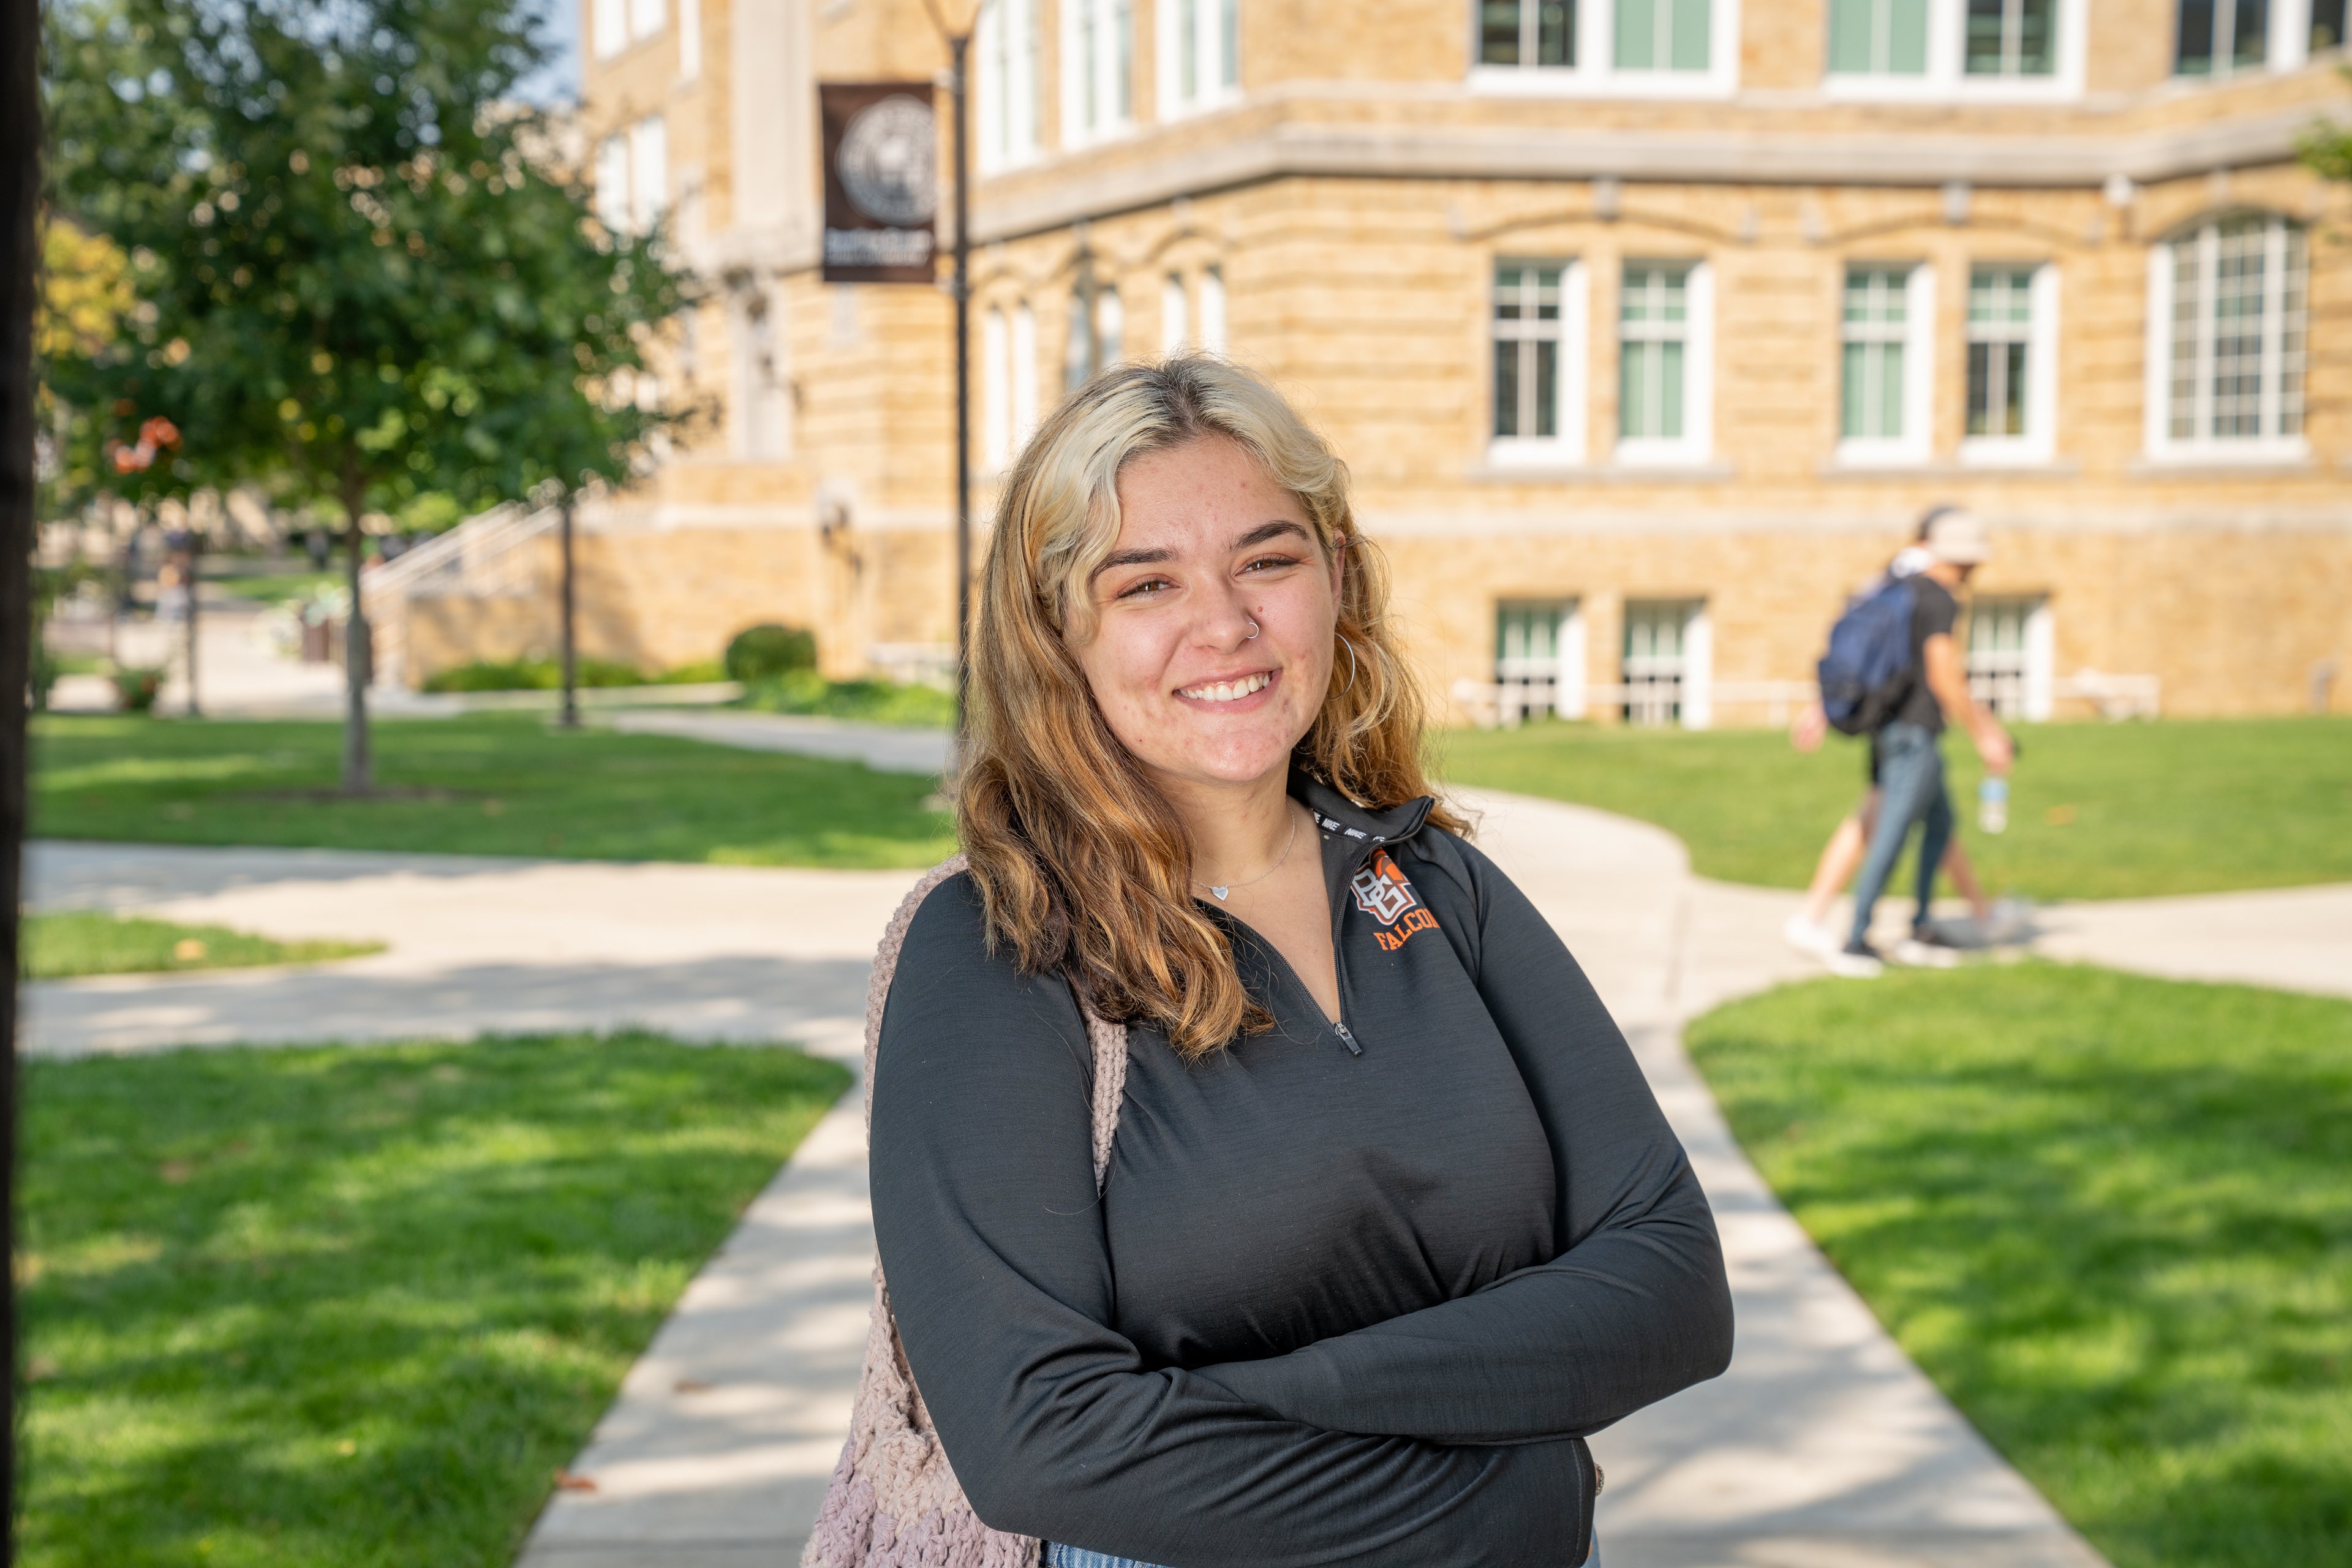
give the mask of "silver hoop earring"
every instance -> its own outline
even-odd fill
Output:
[[[1262,629],[1258,623],[1252,620],[1248,622],[1252,628],[1250,632],[1246,634],[1244,640],[1254,640],[1261,635]]]
[[[1357,677],[1357,658],[1354,652],[1351,641],[1341,635],[1339,640],[1349,653],[1350,667],[1349,679],[1342,689],[1342,696],[1353,689]]]

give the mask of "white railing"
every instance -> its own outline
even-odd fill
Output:
[[[2156,675],[2111,673],[2086,669],[2051,681],[2053,700],[2087,702],[2109,721],[2159,715],[2162,681]],[[1482,682],[1465,678],[1455,681],[1451,689],[1454,700],[1479,727],[1510,726],[1551,710],[1552,689],[1550,682]],[[1726,707],[1763,708],[1768,724],[1783,726],[1817,698],[1817,686],[1810,680],[1714,680],[1705,686],[1709,707],[1717,711]],[[1654,679],[1627,683],[1587,685],[1584,712],[1633,710],[1637,721],[1647,715],[1654,723],[1662,716],[1659,686]]]
[[[403,681],[407,625],[406,604],[411,599],[455,596],[482,597],[527,595],[539,589],[538,567],[531,552],[521,548],[560,525],[561,509],[547,506],[531,511],[511,503],[488,510],[362,574],[362,594],[372,633],[375,679],[397,684]]]

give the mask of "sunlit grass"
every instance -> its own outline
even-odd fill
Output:
[[[141,1568],[219,1563],[248,1568],[502,1568],[632,1361],[739,1213],[849,1081],[843,1069],[782,1049],[688,1046],[632,1032],[358,1048],[236,1049],[27,1064],[22,1254],[29,1398],[22,1561],[46,1568]]]
[[[2120,1568],[2262,1568],[2341,1561],[2352,1532],[2352,1004],[2240,987],[2169,983],[2088,969],[2031,964],[1794,985],[1717,1010],[1691,1026],[1689,1045],[1743,1144],[1789,1206],[1906,1350],[1990,1437]]]
[[[162,972],[320,962],[380,952],[383,943],[327,941],[280,941],[215,925],[186,925],[166,921],[92,910],[73,910],[27,915],[22,931],[25,978],[37,981],[112,973]]]

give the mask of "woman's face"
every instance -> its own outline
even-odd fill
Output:
[[[1081,591],[1096,607],[1097,630],[1076,652],[1110,731],[1129,752],[1167,783],[1211,786],[1248,783],[1286,767],[1292,749],[1312,725],[1328,689],[1334,650],[1339,562],[1324,554],[1302,504],[1230,438],[1213,435],[1129,460],[1118,479],[1122,526],[1112,552]]]

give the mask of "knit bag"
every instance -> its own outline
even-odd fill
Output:
[[[909,1370],[877,1259],[870,1328],[850,1431],[801,1561],[803,1568],[1032,1568],[1041,1558],[1039,1540],[992,1531],[977,1518],[961,1492]],[[869,1142],[872,1080],[881,1019],[901,949],[917,910],[937,885],[966,869],[966,858],[959,854],[925,874],[892,916],[876,955],[864,1022]],[[1103,1184],[1119,1112],[1127,1065],[1126,1029],[1084,1010],[1095,1059],[1091,1152],[1098,1194]]]

